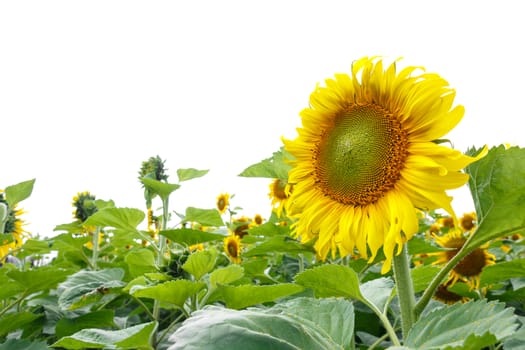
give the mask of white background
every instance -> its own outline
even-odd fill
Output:
[[[457,92],[456,102],[465,106],[467,112],[462,122],[449,136],[457,149],[464,151],[471,145],[525,144],[522,127],[525,74],[523,70],[523,38],[525,23],[519,1],[230,1],[4,1],[0,3],[0,188],[33,178],[37,180],[32,196],[22,203],[29,232],[43,236],[51,236],[56,225],[72,221],[72,197],[79,191],[89,191],[101,199],[113,199],[117,206],[144,209],[143,192],[137,178],[142,161],[156,155],[166,160],[171,182],[177,182],[176,168],[210,169],[208,176],[185,183],[171,198],[171,209],[182,211],[188,206],[214,208],[216,196],[223,191],[234,193],[233,205],[242,206],[244,215],[269,214],[268,180],[240,178],[236,176],[249,165],[268,157],[281,146],[281,137],[294,138],[300,122],[299,112],[308,105],[309,95],[317,84],[337,73],[349,71],[351,62],[363,56],[381,55],[388,59],[404,58],[399,66],[419,65],[444,77]],[[457,197],[453,205],[460,214],[473,208],[468,192],[466,188],[450,193]]]

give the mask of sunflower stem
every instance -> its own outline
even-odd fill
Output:
[[[164,267],[164,258],[166,246],[166,237],[162,235],[159,235],[159,240],[157,260],[156,262],[159,269],[163,269],[161,268]],[[167,230],[168,212],[168,196],[162,198],[163,215],[162,220],[162,225],[161,230]],[[153,309],[153,314],[154,320],[158,321],[160,314],[160,303],[158,299],[155,299]],[[156,336],[154,336],[153,343],[155,346],[157,343]]]
[[[401,322],[403,337],[405,340],[409,331],[416,320],[415,305],[416,304],[412,278],[411,278],[407,246],[405,242],[401,253],[393,257],[393,265],[394,275],[401,314]]]
[[[98,268],[97,262],[99,253],[99,239],[98,241],[100,229],[97,225],[94,234],[93,232],[92,243],[92,261],[91,265],[93,270],[96,271]]]

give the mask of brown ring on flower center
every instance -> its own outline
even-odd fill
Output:
[[[339,115],[334,118],[331,126],[321,132],[321,140],[316,146],[313,153],[316,183],[324,194],[334,200],[345,205],[364,206],[375,202],[391,189],[399,179],[408,153],[408,136],[397,116],[377,105],[353,105]]]

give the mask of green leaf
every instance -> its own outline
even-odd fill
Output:
[[[439,267],[428,265],[417,267],[411,270],[411,274],[414,288],[414,292],[417,293],[424,291],[428,286],[435,276],[439,273],[440,269]]]
[[[282,148],[278,151],[273,153],[272,157],[265,159],[258,163],[252,165],[247,168],[240,173],[239,176],[246,177],[257,177],[277,179],[288,180],[288,172],[291,168],[290,164],[286,163],[286,159],[292,159],[292,156]]]
[[[346,297],[363,300],[363,297],[359,288],[359,282],[357,274],[351,269],[345,266],[332,264],[325,264],[302,272],[297,275],[295,279],[296,283],[308,288],[312,289],[317,297]]]
[[[205,274],[211,271],[215,266],[218,254],[218,252],[214,249],[206,249],[208,250],[198,251],[190,255],[187,260],[182,267],[186,271],[194,276],[198,280]]]
[[[474,341],[480,346],[475,349],[491,346],[497,341],[513,334],[517,327],[517,318],[513,313],[513,308],[505,308],[505,304],[480,300],[463,304],[456,304],[435,310],[420,318],[413,326],[409,332],[404,345],[412,348],[424,350],[437,349],[442,349],[450,347],[460,347],[470,349],[469,342]]]
[[[228,308],[239,309],[258,304],[275,301],[280,298],[301,292],[305,289],[300,285],[283,283],[284,284],[268,285],[252,285],[230,286],[225,285],[217,287],[219,298],[224,301]]]
[[[179,182],[190,180],[192,179],[201,177],[205,175],[210,171],[208,170],[199,170],[192,168],[187,168],[183,169],[178,169],[177,172]]]
[[[228,266],[214,270],[210,275],[210,282],[211,286],[215,288],[219,285],[223,285],[231,283],[238,280],[244,276],[244,270],[241,266],[237,265],[228,265]]]
[[[38,318],[44,316],[41,314],[34,314],[30,312],[26,311],[21,311],[23,312],[11,313],[6,315],[0,318],[0,337],[4,336],[11,332],[21,328],[25,325],[33,321]]]
[[[513,147],[507,150],[502,146],[491,149],[485,157],[473,163],[466,168],[466,172],[470,175],[469,186],[473,196],[479,223],[478,228],[469,242],[466,249],[471,250],[476,248],[488,241],[504,235],[508,235],[525,229],[525,148]]]
[[[314,253],[313,248],[302,244],[293,238],[286,236],[275,236],[266,240],[262,243],[247,251],[243,253],[243,256],[248,257],[260,255],[264,255],[278,253],[298,254],[299,253]]]
[[[130,273],[132,277],[136,277],[148,272],[152,272],[157,271],[155,260],[155,256],[151,250],[143,248],[144,249],[133,250],[126,254],[124,261],[128,264]]]
[[[283,303],[277,304],[268,310],[268,312],[285,314],[289,316],[298,317],[313,322],[319,328],[325,331],[334,342],[350,350],[350,345],[353,339],[354,331],[354,308],[352,303],[347,300],[338,298],[315,299],[313,298],[295,298]]]
[[[165,236],[171,241],[180,244],[184,245],[189,246],[196,244],[214,241],[222,240],[226,237],[223,234],[212,233],[190,229],[182,228],[180,229],[164,230],[159,232],[159,234]]]
[[[180,184],[172,184],[160,181],[146,177],[139,179],[144,185],[147,190],[154,194],[158,195],[164,200],[168,198],[171,193],[180,188]]]
[[[35,181],[35,179],[25,181],[17,184],[9,186],[5,188],[5,198],[9,207],[12,209],[20,202],[27,198],[31,195]]]
[[[523,277],[525,274],[525,259],[518,259],[510,261],[503,262],[492,265],[486,266],[483,270],[480,277],[480,288],[493,284],[504,281],[509,280],[512,278]]]
[[[22,251],[17,254],[17,257],[22,258],[33,255],[42,255],[50,253],[51,250],[49,242],[45,240],[35,239],[29,239],[25,241],[22,247]]]
[[[525,344],[525,328],[522,324],[521,328],[510,337],[506,338],[503,344],[503,349],[508,350],[522,350],[523,348],[523,344]]]
[[[290,230],[290,226],[286,225],[286,226],[276,224],[276,223],[268,221],[258,226],[253,227],[248,229],[248,233],[253,236],[268,236],[285,235],[289,235]]]
[[[254,309],[238,311],[222,308],[215,306],[208,306],[196,312],[171,336],[170,340],[176,342],[168,349],[173,350],[193,349],[206,350],[222,350],[239,349],[260,350],[277,349],[282,350],[315,349],[323,349],[338,350],[343,348],[330,339],[326,332],[307,320],[282,314],[269,314],[267,310]]]
[[[139,224],[144,220],[145,216],[144,212],[138,209],[132,208],[119,208],[109,207],[104,209],[99,210],[87,219],[84,223],[85,226],[114,227],[112,228],[134,231]]]
[[[394,281],[390,278],[379,278],[368,281],[360,286],[360,291],[364,298],[373,304],[381,311],[385,310],[385,306],[386,306],[389,299],[392,295],[392,292],[394,288]]]
[[[47,346],[45,342],[36,341],[32,342],[26,339],[7,339],[4,343],[0,344],[0,350],[51,350],[51,348]]]
[[[56,337],[59,338],[73,334],[83,329],[90,328],[111,328],[115,326],[113,319],[114,317],[114,310],[99,310],[71,318],[64,317],[59,320],[56,325]]]
[[[14,270],[8,272],[7,276],[17,282],[25,288],[25,293],[28,294],[51,289],[57,286],[61,282],[65,280],[71,274],[72,270],[63,269],[52,266],[44,266],[37,269],[24,271]]]
[[[121,280],[124,276],[124,270],[117,268],[112,268],[96,271],[82,270],[72,275],[64,282],[59,285],[58,292],[59,297],[58,304],[62,309],[71,310],[81,307],[85,305],[97,302],[103,298],[114,290],[124,286],[126,284]]]
[[[149,350],[154,350],[150,344],[157,327],[157,322],[149,322],[123,329],[114,331],[92,328],[82,330],[70,336],[64,337],[59,340],[52,345],[54,347],[62,347],[68,349],[83,349],[87,348],[102,349],[126,349]]]
[[[194,222],[199,223],[204,226],[212,226],[217,227],[224,226],[224,223],[219,212],[215,209],[203,209],[191,207],[187,207],[184,220],[186,222]]]
[[[197,282],[186,280],[173,280],[149,287],[135,286],[131,288],[130,294],[136,297],[143,298],[149,298],[176,305],[181,308],[183,307],[186,300],[200,291],[205,288],[206,284],[202,282]]]

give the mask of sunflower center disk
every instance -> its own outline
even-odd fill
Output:
[[[354,106],[335,118],[332,127],[325,131],[317,148],[317,179],[321,189],[328,196],[341,203],[351,205],[367,205],[376,201],[392,188],[398,180],[406,158],[408,141],[406,133],[396,116],[376,105],[367,105],[363,106]]]

